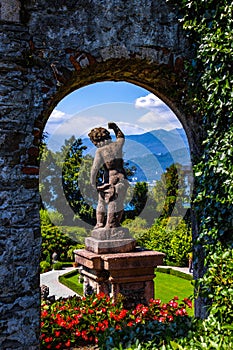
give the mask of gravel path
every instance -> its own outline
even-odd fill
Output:
[[[40,275],[40,286],[45,285],[49,287],[49,296],[50,296],[54,295],[56,299],[63,297],[65,298],[70,296],[77,295],[76,293],[67,287],[62,284],[58,281],[58,277],[74,269],[73,267],[69,267],[61,270],[54,270],[44,273]]]
[[[65,298],[70,296],[77,295],[75,292],[70,289],[59,282],[58,279],[59,276],[68,272],[74,269],[73,267],[69,267],[61,270],[54,270],[44,273],[40,275],[40,285],[45,285],[49,287],[49,294],[50,296],[54,295],[56,299],[60,298],[61,297],[65,297]],[[167,268],[171,268],[185,273],[190,274],[187,267],[161,266],[159,267]]]

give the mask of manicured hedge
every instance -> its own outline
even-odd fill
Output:
[[[76,269],[69,272],[58,277],[60,283],[61,283],[69,288],[75,292],[79,295],[83,295],[83,285],[82,283],[78,283],[78,280],[79,274],[77,269]],[[72,282],[69,278],[73,276],[76,276],[77,280],[77,283]]]

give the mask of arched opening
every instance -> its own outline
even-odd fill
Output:
[[[140,229],[148,228],[159,218],[163,216],[173,217],[173,221],[166,221],[165,225],[175,225],[189,215],[192,182],[191,161],[188,141],[182,125],[172,110],[159,98],[149,90],[125,81],[105,81],[82,87],[65,97],[56,107],[49,118],[44,131],[48,134],[47,147],[50,153],[50,158],[41,163],[41,183],[44,188],[41,193],[43,205],[50,213],[50,219],[57,221],[60,213],[62,218],[64,226],[78,226],[90,230],[93,226],[93,222],[90,218],[93,212],[86,214],[90,207],[95,209],[95,204],[89,199],[84,183],[88,173],[85,168],[85,162],[80,161],[77,179],[72,169],[73,177],[70,182],[69,192],[81,183],[80,197],[70,196],[70,198],[59,191],[63,185],[62,176],[64,176],[64,163],[68,161],[70,169],[76,165],[71,161],[72,154],[68,160],[67,156],[77,140],[81,138],[81,143],[75,149],[79,151],[84,145],[81,156],[88,161],[95,151],[88,138],[88,132],[94,127],[100,126],[107,127],[108,122],[113,121],[117,123],[125,133],[126,138],[124,158],[129,169],[135,168],[130,175],[131,188],[125,208],[126,213],[124,220],[130,222],[137,217],[141,218]],[[167,198],[166,170],[170,169],[168,175],[174,175],[172,167],[175,163],[175,173],[179,171],[176,191],[180,193],[172,203],[168,204],[172,200]],[[191,240],[183,253],[183,264],[187,263],[187,255],[191,249]],[[57,172],[50,173],[49,168],[54,172],[55,162],[61,162],[63,166],[57,167]],[[76,239],[77,243],[82,243],[85,235]],[[80,212],[86,210],[85,214],[80,216]],[[82,201],[81,207],[77,202]],[[43,171],[47,173],[43,178]],[[54,211],[58,214],[56,218]],[[164,100],[169,101],[164,96]],[[167,212],[165,216],[165,206]],[[71,238],[75,238],[72,233]],[[170,259],[175,259],[171,255]]]

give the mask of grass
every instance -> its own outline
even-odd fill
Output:
[[[75,292],[80,295],[83,295],[83,284],[81,283],[79,283],[78,279],[79,275],[78,270],[73,270],[69,272],[60,276],[59,277],[59,282],[66,286]]]
[[[155,298],[160,299],[164,302],[168,302],[170,300],[175,296],[178,296],[180,301],[184,298],[193,296],[193,291],[194,289],[192,283],[192,276],[169,269],[157,269],[160,271],[156,271],[156,278],[154,279],[155,285]],[[73,270],[66,274],[59,276],[59,281],[80,295],[84,294],[83,293],[83,284],[79,283],[78,279],[79,273],[78,275],[78,270]],[[193,315],[193,309],[191,311],[190,315]]]
[[[193,296],[194,288],[191,280],[188,280],[184,278],[178,277],[174,275],[168,273],[156,272],[156,278],[154,279],[155,283],[155,299],[161,299],[163,303],[164,302],[167,302],[173,298],[174,296],[178,296],[180,301],[185,298],[189,297],[188,298]],[[193,316],[194,312],[193,309],[189,311],[189,316]]]

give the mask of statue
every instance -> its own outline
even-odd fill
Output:
[[[114,122],[110,122],[107,127],[113,130],[116,136],[116,141],[113,143],[110,133],[107,129],[101,127],[92,129],[88,135],[93,143],[97,148],[91,171],[91,184],[98,193],[98,203],[96,211],[96,224],[95,229],[102,228],[112,228],[119,227],[124,210],[124,201],[129,184],[127,179],[125,170],[123,166],[122,150],[125,140],[124,134]],[[98,172],[103,166],[103,176],[102,183],[96,185],[96,180]],[[105,225],[105,218],[107,212],[107,219]]]

